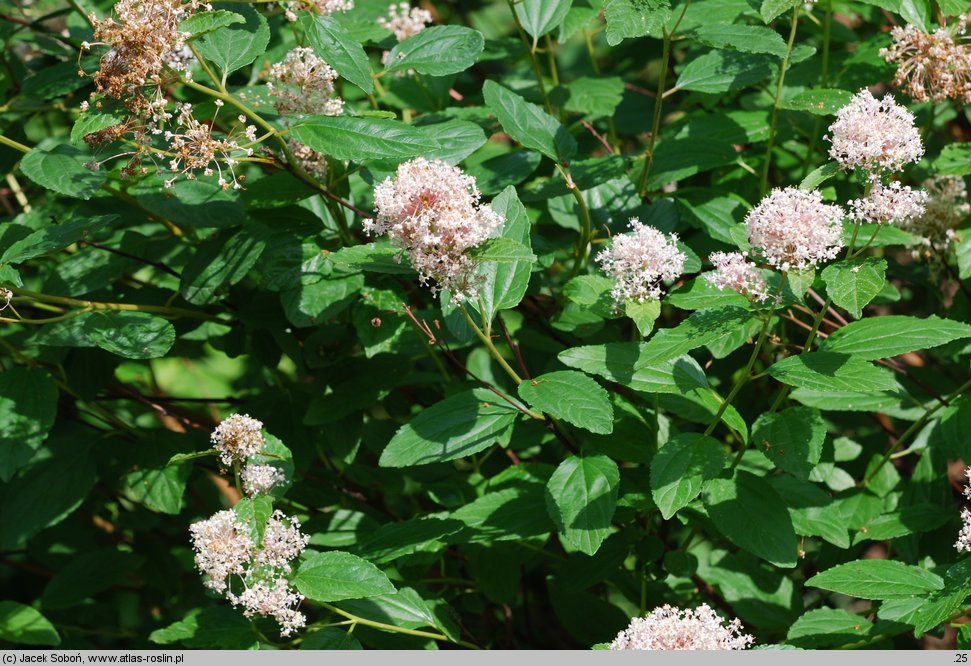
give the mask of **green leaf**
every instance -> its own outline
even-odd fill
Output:
[[[170,461],[167,466],[152,468],[139,468],[124,477],[124,482],[131,499],[143,505],[150,510],[175,515],[181,512],[187,482],[192,470],[191,466],[174,464]]]
[[[44,608],[50,610],[68,608],[80,604],[90,597],[116,584],[122,583],[138,563],[138,558],[131,553],[112,549],[103,549],[76,556],[52,578],[43,591],[41,598]]]
[[[483,276],[483,282],[480,288],[480,296],[483,312],[480,313],[485,321],[492,321],[499,311],[515,307],[519,304],[526,292],[534,258],[513,263],[484,263],[479,270],[479,274]],[[509,186],[491,202],[492,209],[504,219],[500,236],[517,242],[531,252],[530,241],[530,222],[523,204],[519,200],[514,187]]]
[[[523,149],[505,153],[489,159],[479,164],[469,165],[466,172],[475,178],[481,194],[488,195],[503,192],[506,188],[519,184],[535,172],[542,160],[542,156],[538,152]],[[495,210],[495,200],[493,206]]]
[[[423,131],[442,146],[439,150],[429,152],[424,157],[429,160],[440,159],[450,164],[458,164],[474,153],[487,142],[486,134],[481,127],[475,123],[462,120],[453,119],[445,122],[422,126]]]
[[[880,293],[886,284],[885,274],[887,267],[886,260],[873,257],[867,257],[862,259],[836,262],[828,266],[822,271],[821,276],[827,288],[827,292],[835,304],[846,309],[855,318],[859,319],[862,315],[862,309]]]
[[[118,113],[89,111],[80,114],[72,127],[70,141],[71,145],[77,147],[83,147],[85,144],[84,138],[88,135],[119,124],[125,121],[125,115]]]
[[[730,142],[720,140],[700,141],[693,138],[675,138],[662,141],[657,146],[654,152],[654,167],[650,174],[647,183],[649,189],[656,190],[669,183],[677,181],[702,172],[735,163],[739,156]]]
[[[809,191],[817,189],[822,183],[841,172],[840,164],[836,162],[827,162],[827,163],[815,169],[806,176],[799,185],[800,189]]]
[[[638,370],[660,362],[681,356],[694,349],[717,341],[732,334],[754,317],[751,311],[735,306],[725,306],[717,308],[696,311],[676,327],[657,331],[643,350],[635,366]]]
[[[543,36],[557,28],[562,22],[571,8],[572,0],[520,0],[515,6],[516,13],[525,31],[535,39]]]
[[[476,249],[473,256],[479,261],[487,261],[503,263],[528,262],[536,262],[536,257],[529,247],[518,241],[507,237],[499,237],[487,240],[483,245]]]
[[[429,27],[397,44],[389,54],[387,72],[414,70],[421,74],[432,76],[443,76],[464,71],[476,63],[484,48],[484,36],[476,30],[458,25],[443,25]]]
[[[233,508],[239,523],[245,526],[253,542],[257,544],[261,543],[268,522],[273,512],[273,501],[271,496],[259,495],[255,497],[243,497]]]
[[[577,147],[576,140],[560,123],[541,108],[526,101],[519,95],[489,79],[483,86],[483,94],[487,105],[499,121],[504,131],[523,146],[540,152],[556,162],[565,163],[573,156]]]
[[[166,355],[175,342],[175,330],[171,323],[160,317],[146,312],[124,311],[98,311],[85,321],[83,330],[86,337],[103,349],[120,356],[132,359],[143,359],[160,358]]]
[[[342,160],[353,160],[359,162],[369,160],[406,160],[441,148],[441,144],[421,128],[394,120],[343,116],[309,116],[291,129],[291,137],[314,150]]]
[[[63,438],[46,444],[54,451],[52,456],[31,465],[7,485],[0,512],[0,524],[4,525],[0,533],[0,549],[7,550],[23,547],[29,538],[47,527],[57,524],[79,507],[95,483],[96,477],[96,465],[90,454],[90,447],[87,441],[78,441],[76,434],[70,438]]]
[[[38,185],[62,195],[88,200],[97,193],[107,178],[107,174],[102,171],[88,169],[83,165],[85,155],[69,145],[61,144],[48,149],[35,148],[25,155],[20,163],[21,172]]]
[[[214,301],[217,293],[223,286],[236,284],[246,276],[260,258],[266,246],[266,242],[255,237],[245,229],[226,239],[219,239],[201,244],[182,270],[180,293],[188,302],[199,305],[207,304]]]
[[[604,378],[644,393],[673,393],[677,394],[709,387],[704,372],[690,356],[683,356],[660,362],[648,363],[634,371],[647,344],[631,342],[577,347],[560,352],[557,358],[566,365]]]
[[[354,39],[335,17],[326,15],[314,15],[307,13],[301,20],[301,25],[305,28],[308,41],[315,53],[333,67],[341,77],[349,81],[368,94],[374,93],[374,85],[369,60],[360,42]]]
[[[338,628],[333,627],[320,629],[307,633],[299,648],[301,650],[362,650],[363,648],[360,642],[355,638],[346,632]]]
[[[671,16],[671,8],[669,0],[604,0],[604,12],[606,23],[606,36],[608,45],[613,46],[618,44],[624,39],[641,37],[649,35],[656,38],[660,38],[663,27]]]
[[[650,479],[652,497],[665,520],[669,520],[681,509],[697,497],[701,491],[705,481],[715,478],[725,466],[726,457],[723,445],[713,438],[697,433],[682,433],[671,438],[661,447],[651,462]]]
[[[659,317],[661,308],[659,301],[653,300],[647,300],[643,302],[627,301],[624,307],[626,316],[632,319],[637,327],[639,332],[642,337],[649,335],[657,318]]]
[[[856,358],[868,360],[893,357],[909,352],[936,347],[952,341],[971,337],[971,326],[964,323],[940,318],[933,315],[923,319],[916,317],[900,315],[891,315],[864,319],[840,328],[822,343],[821,348],[826,351],[852,355]]]
[[[402,467],[442,462],[471,455],[492,446],[513,424],[519,411],[490,391],[478,388],[455,395],[424,409],[407,424],[400,428],[381,454],[379,465],[383,467]]]
[[[940,175],[962,176],[971,175],[971,143],[953,143],[943,147],[939,156],[934,162],[934,171]]]
[[[779,567],[790,568],[796,566],[798,546],[791,519],[786,509],[784,500],[765,480],[748,472],[737,470],[732,479],[715,479],[708,482],[703,495],[704,503],[710,517],[719,531],[735,545]]]
[[[26,237],[11,244],[0,257],[0,263],[18,264],[31,259],[60,251],[95,232],[112,224],[118,219],[117,215],[90,216],[84,216],[66,223],[54,223],[30,234]]]
[[[412,519],[400,522],[388,523],[370,531],[360,542],[355,549],[355,553],[376,564],[381,564],[393,561],[403,556],[421,552],[436,552],[446,547],[441,540],[463,528],[463,522],[452,519],[426,517]]]
[[[952,616],[963,606],[967,598],[971,593],[971,558],[965,558],[950,566],[945,574],[943,581],[935,575],[936,582],[940,581],[941,585],[936,587],[923,603],[909,621],[915,626],[915,637],[919,637],[926,632],[932,630]]]
[[[886,369],[877,367],[859,356],[827,351],[818,351],[792,356],[777,362],[768,368],[767,372],[781,382],[794,387],[823,391],[840,391],[867,392],[893,390],[897,385],[892,372]]]
[[[414,275],[414,269],[410,267],[407,261],[401,260],[402,251],[383,239],[369,244],[355,245],[343,248],[328,255],[334,266],[343,270],[406,275]]]
[[[576,426],[600,434],[610,434],[613,429],[613,410],[606,391],[594,380],[576,371],[556,371],[525,380],[518,388],[519,396],[533,407]]]
[[[281,302],[288,320],[295,326],[302,327],[312,326],[328,320],[346,309],[357,297],[364,284],[364,277],[361,273],[347,276],[326,278],[281,292]]]
[[[223,27],[235,24],[245,23],[246,19],[238,13],[221,9],[200,12],[191,16],[180,23],[177,31],[190,34],[188,41]]]
[[[800,4],[800,0],[763,0],[760,9],[760,14],[764,22],[768,24],[779,16]]]
[[[842,609],[820,608],[805,612],[790,628],[785,639],[791,644],[807,648],[816,648],[833,647],[857,642],[865,639],[873,628],[873,624],[864,617]]]
[[[238,26],[227,26],[208,33],[196,43],[196,48],[203,57],[219,68],[221,73],[226,76],[251,63],[265,53],[270,37],[270,32],[266,17],[249,7],[238,7],[237,12],[244,16],[245,23]]]
[[[692,36],[698,42],[717,49],[731,49],[747,53],[758,54],[762,53],[783,57],[788,53],[786,43],[778,33],[768,27],[739,24],[714,24],[700,27]]]
[[[215,606],[200,611],[196,609],[183,619],[165,627],[152,632],[148,637],[151,642],[161,644],[170,644],[180,642],[187,647],[198,649],[213,649],[234,650],[253,649],[259,646],[260,641],[252,623],[238,611],[227,606]]]
[[[568,112],[581,114],[588,118],[611,117],[623,100],[624,92],[624,81],[619,77],[581,77],[565,85],[570,97],[564,102],[564,107]]]
[[[0,601],[0,640],[16,645],[31,645],[56,646],[60,644],[61,640],[59,635],[53,624],[35,609],[14,601]]]
[[[516,540],[526,539],[547,534],[555,529],[547,513],[539,508],[545,503],[545,486],[538,483],[527,483],[487,493],[469,504],[463,506],[451,514],[451,518],[459,520],[466,524],[465,542],[474,543],[488,543],[493,541]]]
[[[547,484],[546,506],[562,540],[571,547],[589,555],[594,555],[611,531],[611,523],[616,506],[620,475],[617,464],[605,455],[588,455],[581,457],[571,455],[559,465]]]
[[[681,71],[676,84],[677,89],[707,93],[723,93],[743,88],[768,78],[772,73],[771,60],[768,56],[717,50],[713,50],[693,59]]]
[[[385,573],[368,561],[346,552],[334,551],[313,553],[304,559],[292,581],[295,588],[309,599],[318,602],[330,602],[348,599],[359,599],[395,593],[395,589]]]
[[[804,91],[782,100],[779,107],[787,110],[804,111],[817,116],[835,115],[839,109],[845,106],[852,100],[853,94],[845,90],[833,89],[815,89]],[[814,189],[811,187],[804,187],[804,189]],[[822,168],[834,163],[829,163]]]
[[[926,595],[944,589],[944,580],[930,571],[893,560],[868,559],[854,561],[833,567],[814,576],[806,581],[806,585],[863,599],[879,600],[894,599]]]
[[[826,427],[818,411],[807,407],[793,407],[779,412],[768,412],[761,414],[752,427],[752,439],[760,451],[777,467],[802,479],[808,479],[810,473],[820,460],[826,433]]]
[[[777,475],[769,478],[769,482],[786,501],[796,534],[804,536],[818,536],[840,548],[847,549],[851,543],[845,518],[839,511],[839,506],[826,491],[811,483],[797,479],[788,475]]]
[[[7,483],[18,469],[27,464],[46,439],[56,417],[58,396],[57,386],[49,373],[43,369],[31,369],[23,367],[14,367],[0,374],[0,480]]]

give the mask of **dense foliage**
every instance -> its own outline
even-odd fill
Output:
[[[961,513],[971,414],[971,237],[963,176],[971,174],[971,75],[964,34],[968,0],[469,0],[389,6],[388,0],[221,1],[171,0],[1,0],[0,21],[0,469],[0,644],[71,647],[328,648],[586,648],[614,643],[614,647],[921,647],[933,641],[971,645],[971,632],[957,631],[971,590],[971,512]]]

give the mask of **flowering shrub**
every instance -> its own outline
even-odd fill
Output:
[[[971,284],[971,212],[964,177],[971,174],[969,0],[516,0],[434,1],[10,0],[0,12],[0,579],[0,644],[76,648],[509,648],[698,649],[971,647],[971,489]]]

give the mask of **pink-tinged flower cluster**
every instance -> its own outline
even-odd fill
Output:
[[[474,297],[478,294],[477,261],[469,252],[484,243],[502,224],[502,217],[481,202],[475,179],[457,168],[439,160],[429,161],[422,157],[400,164],[393,179],[389,177],[374,188],[376,216],[364,222],[364,230],[370,235],[385,235],[407,254],[412,265],[418,273],[421,284],[431,287],[434,294],[443,289],[451,292],[453,303]]]
[[[280,468],[263,464],[247,464],[242,470],[240,475],[245,493],[251,497],[263,494],[267,494],[275,487],[282,484],[286,481],[286,476]]]
[[[960,552],[971,552],[971,512],[966,508],[962,508],[961,515],[963,524],[954,547]],[[971,467],[967,467],[964,473],[970,483],[964,487],[963,491],[964,497],[971,500]]]
[[[716,270],[704,275],[705,281],[710,285],[720,290],[732,290],[754,301],[766,301],[769,297],[766,281],[762,273],[754,263],[748,260],[744,254],[740,252],[727,253],[723,252],[713,252],[709,258]]]
[[[842,245],[842,220],[845,213],[840,206],[824,204],[820,192],[788,187],[783,189],[775,189],[747,214],[745,220],[749,241],[754,251],[762,256],[767,263],[782,270],[803,269],[836,257]]]
[[[956,236],[955,230],[971,213],[966,186],[963,178],[954,176],[944,176],[928,179],[922,185],[928,196],[924,208],[923,214],[910,220],[905,225],[905,229],[923,237],[923,248],[914,251],[917,257],[930,255],[947,251]]]
[[[838,111],[836,120],[829,128],[830,156],[846,170],[857,168],[873,173],[884,171],[896,172],[902,169],[906,164],[919,161],[924,151],[913,115],[902,106],[897,104],[889,94],[879,101],[867,90],[863,89],[845,106]]]
[[[248,458],[260,452],[264,445],[265,441],[262,433],[263,423],[247,414],[233,414],[218,425],[211,435],[211,442],[218,453],[223,464],[229,466],[235,463],[245,463]]]
[[[274,97],[277,110],[282,114],[313,114],[334,116],[342,114],[344,102],[340,97],[336,96],[334,83],[338,77],[337,72],[314,53],[313,49],[306,47],[298,47],[289,51],[281,62],[271,65],[267,86]]]
[[[647,616],[633,618],[628,628],[618,634],[610,646],[610,650],[742,650],[752,646],[754,637],[742,633],[743,627],[737,617],[726,624],[706,603],[694,609],[681,609],[667,605],[656,608]]]
[[[354,8],[354,0],[289,0],[286,4],[285,16],[288,21],[293,22],[297,21],[297,16],[296,12],[300,10],[306,10],[313,14],[322,15],[329,15],[334,13],[350,11]]]
[[[262,541],[257,545],[250,536],[249,527],[231,510],[225,510],[190,526],[190,535],[195,552],[195,565],[206,578],[204,585],[218,593],[224,594],[234,607],[242,607],[247,618],[256,615],[272,617],[280,624],[281,636],[287,636],[306,625],[306,617],[296,609],[304,597],[292,590],[286,577],[292,570],[291,562],[299,556],[309,541],[309,537],[299,533],[300,523],[278,511],[274,512],[266,524]],[[234,587],[243,589],[238,595]]]
[[[961,15],[950,27],[942,27],[930,33],[925,32],[913,25],[895,26],[891,32],[893,41],[889,47],[880,50],[880,54],[888,63],[896,63],[898,67],[893,83],[904,90],[916,101],[942,101],[953,98],[971,104],[971,53],[964,42],[969,39],[965,36],[968,20],[968,15]]]
[[[677,234],[666,235],[655,228],[643,224],[636,218],[632,218],[629,225],[632,232],[614,236],[611,246],[601,251],[596,258],[602,269],[614,282],[611,294],[618,304],[633,301],[658,300],[662,296],[662,282],[676,280],[683,272],[686,255],[677,248]]]
[[[920,216],[924,213],[928,195],[925,191],[913,189],[895,181],[885,185],[875,180],[868,195],[862,199],[851,200],[849,204],[850,210],[849,218],[861,223],[903,225]]]
[[[380,26],[392,32],[398,42],[402,41],[421,32],[434,19],[429,11],[419,7],[411,7],[408,2],[389,5],[387,17],[380,17],[376,20]]]

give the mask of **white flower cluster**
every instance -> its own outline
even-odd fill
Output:
[[[850,212],[849,217],[855,221],[863,223],[903,225],[920,216],[924,213],[928,195],[924,190],[915,190],[896,181],[884,185],[878,180],[872,182],[871,189],[866,198],[849,201]]]
[[[879,101],[867,90],[863,89],[845,106],[838,111],[836,121],[829,127],[831,147],[829,153],[845,170],[859,168],[871,174],[877,174],[881,171],[899,172],[907,163],[919,161],[924,151],[912,114],[894,101],[893,97],[889,94]]]
[[[344,102],[340,97],[336,96],[334,83],[338,77],[336,71],[308,47],[298,47],[289,51],[281,62],[271,65],[267,86],[270,90],[270,94],[276,98],[275,105],[280,114],[316,114],[334,116],[342,114]]]
[[[297,21],[297,16],[296,12],[302,9],[307,9],[310,13],[320,15],[329,15],[333,13],[351,11],[354,7],[354,0],[289,0],[286,4],[285,16],[288,21],[293,22]]]
[[[966,507],[961,510],[961,516],[963,524],[954,547],[960,552],[971,552],[971,511]],[[963,490],[964,497],[971,500],[971,467],[967,467],[964,473],[969,483]]]
[[[292,571],[291,562],[299,556],[309,541],[309,536],[300,534],[300,522],[276,510],[267,521],[261,543],[257,545],[249,535],[248,528],[233,510],[223,510],[204,520],[192,524],[189,531],[194,550],[196,567],[206,578],[204,585],[217,593],[224,594],[234,607],[242,607],[245,617],[257,615],[272,617],[279,623],[282,636],[287,636],[306,625],[306,617],[296,609],[304,597],[292,590],[286,577]],[[237,585],[243,588],[238,594],[234,590],[234,576],[239,578]]]
[[[245,492],[251,497],[262,494],[267,494],[275,487],[285,482],[286,478],[284,473],[280,468],[268,465],[247,464],[242,470],[240,474]]]
[[[486,241],[502,224],[502,217],[480,202],[480,196],[474,179],[457,168],[439,160],[429,161],[422,157],[400,164],[393,179],[389,177],[374,188],[376,216],[364,222],[364,230],[370,235],[385,235],[407,254],[423,285],[430,285],[433,293],[446,289],[452,293],[452,302],[461,302],[478,294],[476,271],[478,263],[468,252]]]
[[[967,218],[971,211],[965,182],[963,178],[954,176],[942,176],[926,180],[922,185],[928,196],[925,204],[923,214],[906,222],[905,228],[923,238],[923,249],[913,252],[917,258],[947,251],[954,239],[956,227]]]
[[[971,53],[965,44],[968,15],[961,15],[951,26],[939,28],[930,34],[913,25],[896,26],[891,30],[892,44],[880,50],[880,55],[888,62],[897,64],[898,68],[893,81],[894,85],[903,89],[916,101],[922,102],[930,100],[937,102],[952,99],[971,104]]]
[[[739,619],[734,619],[727,624],[705,603],[695,609],[681,609],[667,605],[656,608],[647,616],[633,618],[628,628],[618,634],[610,646],[610,650],[742,650],[751,646],[755,640],[752,636],[741,633],[743,628]]]
[[[246,494],[252,496],[269,493],[274,487],[285,482],[286,478],[282,470],[272,465],[247,463],[248,459],[260,453],[265,445],[265,440],[262,433],[263,423],[246,415],[233,414],[218,425],[211,435],[211,442],[219,454],[222,464],[226,466],[242,466],[240,474]]]
[[[428,10],[418,7],[412,8],[407,2],[389,5],[387,18],[381,16],[376,20],[380,26],[392,32],[398,42],[402,41],[421,32],[433,19],[432,15]]]
[[[842,220],[845,213],[840,206],[824,204],[819,191],[808,191],[793,187],[775,189],[747,214],[745,220],[749,241],[755,252],[763,257],[767,263],[784,271],[807,268],[836,257],[842,245]]]
[[[254,149],[240,145],[240,140],[256,141],[256,125],[245,126],[241,137],[231,134],[219,139],[213,136],[212,127],[215,122],[215,114],[211,122],[200,122],[193,116],[191,103],[176,103],[175,131],[166,131],[163,136],[169,143],[169,151],[174,154],[169,163],[169,169],[174,174],[171,179],[165,181],[165,187],[171,187],[181,174],[188,180],[196,179],[196,171],[201,171],[204,176],[218,175],[217,184],[224,189],[242,189],[240,181],[243,177],[236,174],[235,168],[241,155],[252,156]],[[241,115],[236,118],[242,125],[247,119]],[[217,99],[217,114],[223,103]],[[222,164],[228,168],[223,172]]]
[[[611,295],[619,305],[631,300],[642,303],[646,300],[658,300],[662,296],[662,282],[676,280],[683,272],[686,255],[677,248],[677,234],[666,235],[655,228],[643,224],[636,218],[631,218],[629,225],[632,232],[615,236],[612,245],[598,253],[596,260],[607,275],[613,279],[614,284]]]
[[[710,255],[709,259],[716,269],[704,275],[705,282],[720,290],[730,290],[735,291],[753,301],[766,301],[769,297],[766,281],[762,273],[754,263],[747,260],[744,254],[740,252],[715,252]]]

